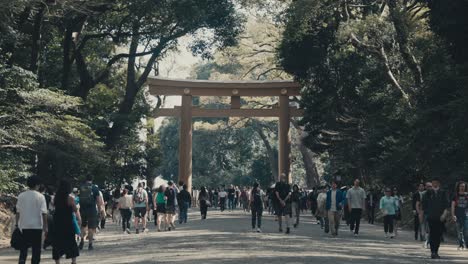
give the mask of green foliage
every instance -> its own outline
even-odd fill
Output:
[[[286,12],[285,17],[286,28],[279,51],[282,66],[305,85],[301,102],[305,109],[304,124],[309,135],[305,142],[314,151],[325,154],[325,173],[328,178],[340,175],[348,185],[356,177],[362,178],[365,183],[397,185],[405,190],[410,190],[415,182],[438,175],[450,183],[466,175],[467,125],[460,117],[467,115],[466,85],[447,51],[450,50],[428,25],[423,12],[433,13],[437,11],[415,1],[396,1],[382,9],[380,5],[366,1],[359,1],[349,6],[341,1],[314,0],[310,1],[294,1]],[[464,29],[461,23],[450,29],[461,35]],[[422,76],[422,84],[416,76]],[[461,17],[451,18],[458,21]]]

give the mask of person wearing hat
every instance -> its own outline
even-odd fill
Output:
[[[395,214],[397,210],[397,204],[395,201],[394,197],[391,196],[392,193],[390,188],[386,188],[385,191],[385,195],[381,198],[379,207],[381,210],[384,217],[384,227],[385,237],[388,237],[390,234],[390,238],[394,238],[394,222]]]

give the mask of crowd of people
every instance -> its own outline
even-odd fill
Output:
[[[396,188],[383,188],[382,192],[375,189],[364,190],[359,179],[354,180],[352,187],[340,186],[340,182],[333,180],[329,184],[308,190],[290,184],[283,180],[264,190],[256,182],[250,187],[239,187],[232,185],[215,188],[202,187],[191,192],[183,182],[176,184],[170,181],[166,184],[151,188],[141,181],[135,189],[129,184],[113,190],[101,190],[92,181],[90,176],[77,188],[72,188],[71,184],[65,180],[61,181],[56,192],[43,188],[38,178],[32,175],[27,182],[29,189],[19,195],[16,207],[16,227],[22,231],[25,246],[20,251],[19,263],[25,263],[29,247],[33,248],[31,263],[40,263],[41,249],[52,246],[52,257],[58,264],[63,255],[74,263],[88,241],[88,250],[93,250],[93,244],[97,232],[105,228],[107,216],[122,227],[122,232],[126,234],[146,233],[148,229],[147,223],[153,221],[158,232],[176,230],[176,224],[186,224],[188,219],[188,208],[199,207],[201,220],[207,219],[208,210],[233,211],[239,208],[244,212],[251,214],[251,226],[253,232],[262,232],[262,219],[264,210],[275,216],[279,232],[291,233],[291,224],[294,229],[299,228],[301,213],[310,212],[322,230],[332,237],[338,237],[342,220],[356,238],[360,233],[361,219],[366,215],[369,224],[374,224],[376,213],[380,210],[383,222],[383,230],[386,238],[393,239],[398,236],[399,223],[402,218],[404,199]],[[416,191],[411,196],[414,219],[414,238],[423,242],[425,247],[430,249],[432,258],[439,258],[439,249],[446,222],[452,222],[457,228],[458,249],[465,250],[468,232],[468,185],[464,182],[457,182],[455,192],[451,193],[440,188],[440,179],[434,179],[429,182],[419,184]]]

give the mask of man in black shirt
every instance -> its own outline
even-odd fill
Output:
[[[424,235],[420,221],[419,216],[420,208],[418,208],[418,206],[422,199],[424,193],[425,187],[424,183],[419,183],[416,191],[413,195],[412,200],[412,204],[414,219],[414,226],[415,240],[418,240],[418,232],[421,241],[424,241]]]
[[[187,185],[184,184],[183,187],[182,191],[180,191],[177,195],[179,206],[180,211],[179,224],[186,223],[187,223],[187,215],[188,209],[190,206],[191,200],[191,196],[189,192],[187,190]]]
[[[275,207],[275,211],[278,217],[279,228],[279,232],[283,232],[282,225],[282,218],[285,217],[286,227],[286,234],[290,234],[289,219],[291,216],[291,187],[286,181],[286,175],[283,173],[281,176],[281,182],[276,183],[274,192],[276,197],[275,201],[276,205]]]
[[[430,231],[429,235],[430,237],[431,259],[439,259],[440,257],[438,253],[444,226],[444,223],[447,217],[448,213],[448,208],[450,208],[450,203],[447,192],[440,189],[440,180],[436,178],[432,180],[432,190],[427,190],[423,197],[422,202],[422,206],[424,213],[427,217]]]

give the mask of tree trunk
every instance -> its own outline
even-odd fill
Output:
[[[320,178],[315,161],[316,154],[314,153],[308,148],[303,143],[306,136],[306,132],[299,126],[297,122],[292,121],[293,125],[297,130],[300,137],[299,142],[299,147],[306,172],[306,183],[309,188],[315,187],[320,185]]]
[[[406,15],[398,9],[398,4],[396,0],[387,0],[387,4],[389,8],[390,17],[393,24],[395,28],[397,37],[396,39],[398,43],[400,53],[403,59],[412,73],[414,78],[415,86],[419,88],[423,82],[422,70],[417,61],[410,48],[409,39],[409,28],[403,16]],[[411,90],[408,92],[412,92]]]
[[[258,134],[263,142],[267,151],[267,154],[269,159],[270,165],[272,172],[272,182],[277,182],[279,178],[278,175],[278,162],[275,154],[276,152],[271,146],[267,136],[265,134],[262,128],[262,127],[257,124],[254,124],[253,126],[255,130]]]
[[[38,10],[34,17],[32,36],[31,54],[30,65],[30,69],[32,72],[37,74],[38,66],[38,62],[41,40],[41,34],[43,21],[46,5],[40,1]]]
[[[69,81],[72,64],[73,63],[70,56],[71,54],[72,39],[72,35],[73,27],[68,23],[67,23],[64,34],[63,49],[63,53],[62,80],[61,87],[62,85],[62,90],[67,91],[69,91]]]

